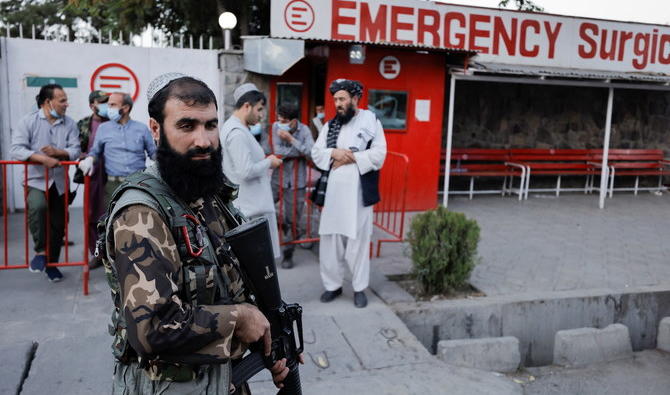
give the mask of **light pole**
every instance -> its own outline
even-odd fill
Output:
[[[218,21],[220,26],[224,31],[224,49],[228,51],[231,47],[231,29],[235,28],[237,22],[237,18],[233,13],[229,12],[225,12],[220,15]]]

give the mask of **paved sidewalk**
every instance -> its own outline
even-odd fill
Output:
[[[664,285],[670,274],[670,243],[665,242],[670,226],[670,197],[645,194],[635,197],[624,194],[609,200],[607,210],[598,210],[594,196],[570,195],[553,198],[532,196],[525,202],[499,197],[476,197],[473,201],[453,199],[449,207],[477,219],[483,229],[479,250],[482,260],[473,273],[472,282],[489,295],[512,295],[520,293],[652,285]],[[344,295],[330,304],[322,304],[317,300],[321,292],[317,261],[312,252],[298,249],[296,253],[297,266],[290,270],[278,269],[284,298],[288,302],[300,302],[305,309],[306,365],[300,368],[304,392],[323,394],[519,394],[523,392],[534,394],[575,393],[598,394],[607,376],[623,380],[635,372],[663,391],[666,387],[667,355],[644,352],[632,360],[574,370],[544,370],[535,372],[537,380],[522,388],[509,378],[487,372],[449,367],[431,356],[386,305],[372,293],[368,293],[370,304],[366,309],[354,309],[350,287],[345,287]],[[70,394],[106,393],[110,385],[112,372],[111,339],[107,332],[111,302],[102,269],[91,272],[90,296],[81,295],[81,268],[65,268],[65,281],[59,284],[50,284],[43,275],[21,270],[0,271],[0,287],[2,294],[0,332],[0,394],[14,394],[35,341],[38,346],[21,394],[65,393]],[[373,260],[373,268],[385,273],[402,273],[410,270],[407,246],[402,244],[385,244],[382,258]],[[21,262],[23,229],[22,217],[13,215],[10,224],[10,262]],[[253,378],[252,388],[257,395],[276,393],[266,373]],[[76,244],[71,250],[75,259],[80,259],[82,245],[77,213],[73,212],[70,224]],[[620,381],[621,386],[608,386],[626,393],[638,393]]]
[[[498,196],[476,197],[471,201],[464,198],[451,198],[449,205],[450,210],[464,213],[470,218],[476,219],[481,229],[481,240],[478,247],[481,260],[471,275],[471,283],[490,296],[535,292],[598,289],[624,289],[628,287],[670,284],[670,193],[657,196],[645,192],[637,196],[630,194],[617,194],[606,202],[606,209],[600,210],[597,206],[597,195],[566,194],[559,197],[540,195],[530,195],[528,201],[520,202],[513,198],[502,198]],[[388,244],[383,247],[379,265],[385,273],[397,274],[411,271],[408,245]]]
[[[288,302],[297,300],[305,309],[306,364],[300,369],[306,394],[436,394],[440,393],[457,394],[508,394],[521,393],[518,387],[507,379],[488,372],[451,367],[442,363],[429,353],[391,310],[371,292],[367,292],[370,303],[366,309],[358,309],[353,306],[353,289],[345,284],[343,296],[326,305],[318,300],[322,290],[316,257],[310,252],[297,249],[296,256],[299,262],[297,266],[289,270],[280,269],[279,275],[284,299]],[[258,382],[252,386],[253,394],[273,394],[277,392],[269,383],[270,377],[266,374],[262,388]],[[327,361],[330,367],[321,368],[318,364],[319,359]]]
[[[351,288],[345,286],[344,295],[328,305],[317,301],[322,291],[316,256],[310,251],[297,249],[295,259],[297,266],[290,270],[278,269],[285,301],[303,304],[306,351],[306,364],[300,368],[304,394],[464,394],[521,394],[521,387],[508,378],[486,372],[447,366],[432,356],[388,307],[372,293],[368,292],[370,303],[366,309],[356,309],[353,304]],[[0,271],[0,289],[2,293],[0,334],[0,394],[15,394],[33,343],[38,343],[21,394],[81,394],[108,393],[114,367],[110,348],[111,338],[106,332],[112,305],[103,269],[91,271],[90,295],[83,296],[81,286],[81,268],[64,268],[65,280],[57,284],[49,283],[44,275],[31,273],[24,269]],[[255,377],[252,385],[254,394],[275,394],[276,390],[266,372]],[[13,239],[11,255],[21,257],[23,249],[18,242],[22,238],[20,218],[12,218],[14,232],[9,236]],[[77,242],[72,251],[81,251],[81,233],[74,232],[73,239]],[[75,214],[71,220],[72,227],[78,222]]]

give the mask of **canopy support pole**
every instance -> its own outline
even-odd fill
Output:
[[[604,210],[605,202],[605,198],[608,192],[609,169],[608,164],[609,147],[610,143],[613,97],[613,89],[611,86],[608,90],[608,97],[606,118],[605,133],[603,145],[603,154],[601,168],[600,192],[599,197],[599,208]]]

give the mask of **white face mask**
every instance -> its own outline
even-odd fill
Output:
[[[114,122],[118,122],[122,117],[121,109],[112,107],[108,107],[107,114],[109,119]]]
[[[252,135],[257,136],[261,134],[262,130],[261,124],[260,122],[256,124],[251,126],[249,129]]]
[[[319,119],[324,119],[325,115],[325,113],[321,112],[320,112],[316,114],[316,117]]]
[[[290,123],[279,123],[278,121],[277,126],[280,130],[289,131],[291,130],[291,126]]]
[[[50,102],[49,105],[51,108],[49,113],[52,117],[56,119],[60,119],[61,117],[61,115],[55,111],[55,110],[51,104]]]

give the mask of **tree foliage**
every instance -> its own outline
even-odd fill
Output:
[[[218,24],[218,16],[225,11],[233,12],[238,17],[238,27],[232,31],[234,40],[238,39],[240,35],[255,34],[269,34],[269,14],[270,0],[252,0],[246,1],[226,0],[29,0],[0,0],[0,22],[5,27],[10,27],[12,36],[18,35],[19,24],[23,25],[24,33],[34,25],[40,37],[47,37],[49,29],[64,28],[80,36],[87,36],[92,28],[97,32],[110,30],[115,31],[140,33],[149,25],[167,35],[186,35],[221,38],[222,31]]]
[[[218,23],[218,16],[223,12],[228,11],[234,13],[238,19],[238,28],[234,29],[233,34],[234,38],[244,35],[253,34],[269,34],[269,0],[252,0],[248,1],[226,0],[117,0],[113,1],[95,0],[69,0],[68,8],[82,12],[98,15],[105,15],[109,25],[119,30],[138,32],[150,25],[166,34],[188,34],[195,37],[202,36],[222,37],[222,31]]]
[[[67,7],[67,0],[5,0],[0,2],[0,22],[5,30],[9,28],[11,36],[18,36],[21,24],[23,28],[24,37],[31,35],[32,26],[34,26],[38,37],[45,38],[57,34],[63,34],[63,28],[70,32],[75,33],[79,30],[84,29],[81,22],[85,21],[91,27],[98,29],[105,25],[104,17],[100,19],[100,15],[87,15]]]
[[[540,6],[535,4],[532,0],[514,0],[514,4],[518,10],[524,11],[537,12],[543,12],[544,8]],[[503,8],[508,6],[510,0],[500,0],[499,7]]]

